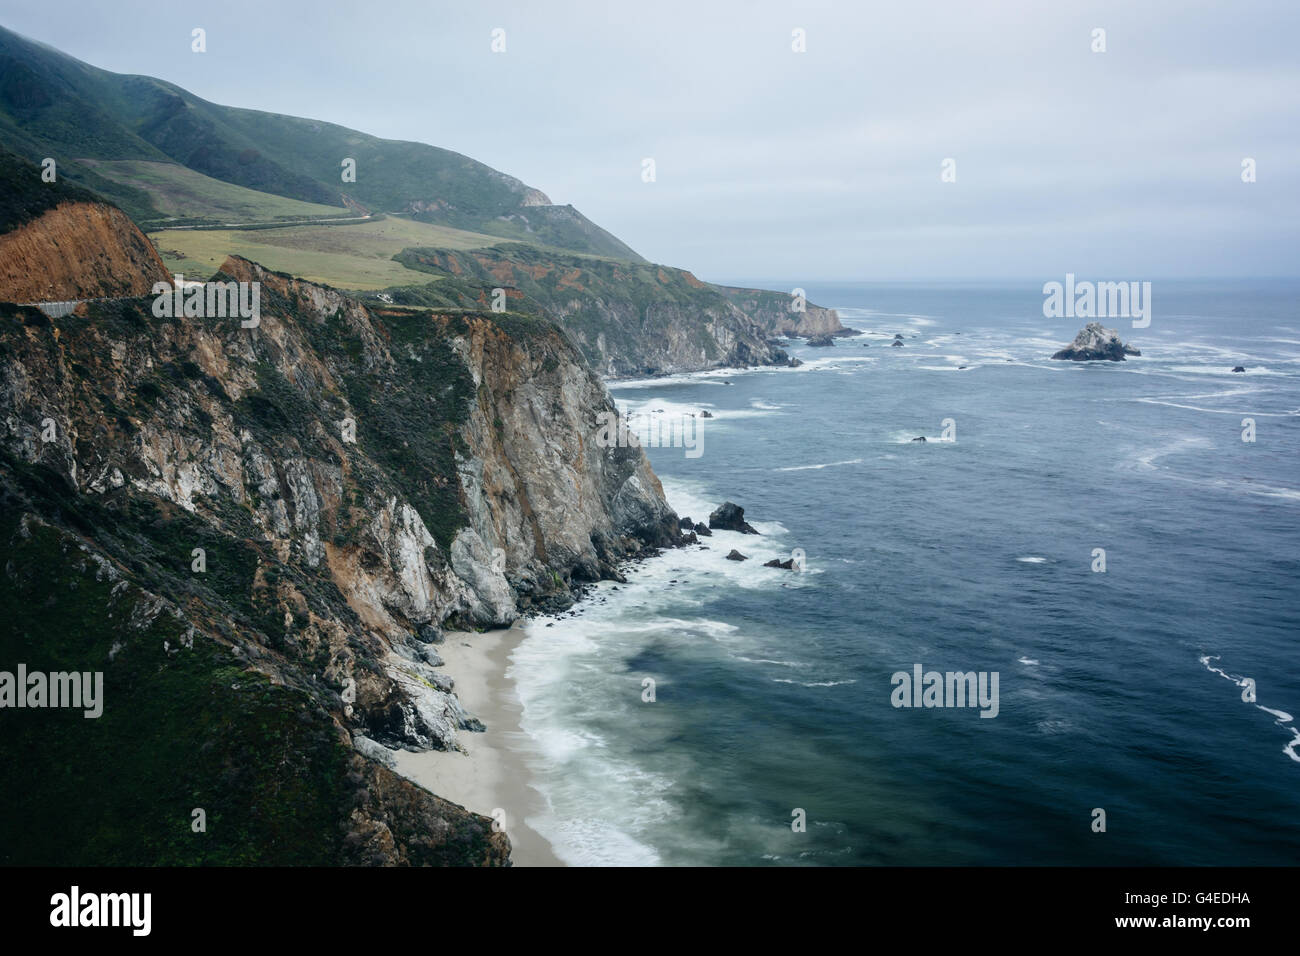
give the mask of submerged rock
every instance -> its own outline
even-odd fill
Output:
[[[1140,356],[1140,351],[1122,342],[1116,330],[1104,328],[1099,322],[1089,322],[1077,335],[1071,345],[1053,354],[1051,358],[1055,360],[1086,361],[1123,361],[1127,355]]]
[[[709,515],[709,528],[717,530],[730,530],[748,534],[758,534],[760,533],[744,520],[744,509],[731,502],[726,502]]]
[[[904,347],[904,342],[900,339],[896,339],[891,343],[892,347]]]
[[[924,443],[928,441],[925,436],[917,436],[910,441],[915,442],[920,442]]]

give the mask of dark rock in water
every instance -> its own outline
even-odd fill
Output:
[[[709,528],[716,530],[730,530],[748,534],[760,534],[752,526],[745,522],[743,508],[731,502],[723,502],[725,503],[709,515]]]
[[[897,339],[902,339],[903,335],[900,333],[895,333],[894,338]]]
[[[928,440],[923,436],[919,436],[912,439],[911,441],[916,442],[920,442],[924,443]]]
[[[1245,367],[1241,366],[1235,366],[1231,371],[1235,373],[1242,373],[1246,371]]]
[[[678,524],[680,530],[687,531],[693,531],[694,525],[691,518],[687,517],[680,517]]]
[[[895,340],[891,343],[893,347],[904,347],[904,342],[900,340]]]
[[[700,418],[713,418],[715,417],[712,413],[707,410],[702,410],[700,414]]]
[[[698,543],[698,539],[695,533],[693,531],[684,535],[681,540],[681,544],[684,545],[694,544]]]
[[[830,347],[834,346],[834,341],[832,335],[827,334],[810,337],[805,344],[811,347]]]
[[[968,368],[969,368],[969,366],[963,365],[958,367],[958,370],[964,370]]]
[[[1126,355],[1140,356],[1141,352],[1121,342],[1117,331],[1104,328],[1099,322],[1089,322],[1078,334],[1070,346],[1057,352],[1050,357],[1055,360],[1086,361],[1123,361]]]
[[[733,548],[726,556],[726,560],[739,561],[748,560],[748,557],[742,554]]]
[[[865,342],[860,346],[864,348],[869,347],[869,343],[865,343]]]
[[[787,559],[784,562],[778,559],[774,559],[764,563],[763,566],[788,570],[793,570],[794,566],[793,559]]]
[[[712,536],[712,532],[707,526],[702,523],[698,523],[694,525],[693,531],[698,535],[703,536]]]

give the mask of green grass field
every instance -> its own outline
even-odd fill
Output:
[[[428,247],[459,250],[480,248],[501,242],[501,238],[390,216],[381,220],[343,225],[314,225],[252,230],[204,229],[175,229],[152,232],[150,236],[169,268],[191,279],[207,279],[230,254],[239,255],[271,269],[343,289],[374,290],[395,286],[428,283],[432,278],[428,273],[411,270],[391,258],[407,247]]]
[[[78,160],[107,179],[147,191],[158,210],[168,217],[213,219],[223,222],[249,223],[283,219],[315,219],[356,215],[345,207],[324,205],[287,198],[217,180],[177,164],[136,160],[105,161]]]

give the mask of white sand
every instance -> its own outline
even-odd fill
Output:
[[[519,728],[521,707],[512,682],[505,676],[510,653],[525,635],[519,626],[482,633],[448,632],[444,643],[435,647],[446,663],[442,670],[455,680],[455,690],[464,708],[487,725],[485,733],[458,731],[458,738],[469,754],[450,752],[396,753],[397,771],[443,798],[489,817],[496,811],[505,811],[504,828],[512,844],[511,860],[517,866],[562,866],[549,843],[527,825],[526,820],[546,810],[540,793],[532,787],[524,757],[530,752],[530,740]]]

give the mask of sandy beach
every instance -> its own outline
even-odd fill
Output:
[[[524,761],[530,742],[519,726],[521,707],[512,683],[506,676],[510,653],[525,636],[519,625],[508,629],[482,633],[448,632],[438,651],[445,661],[444,672],[454,679],[456,692],[464,708],[482,720],[487,729],[482,733],[461,731],[458,737],[468,754],[452,752],[395,753],[398,771],[431,791],[474,812],[492,816],[495,809],[505,811],[505,829],[512,843],[511,861],[517,866],[562,866],[549,844],[526,823],[546,809],[541,795],[529,785],[529,773]]]

